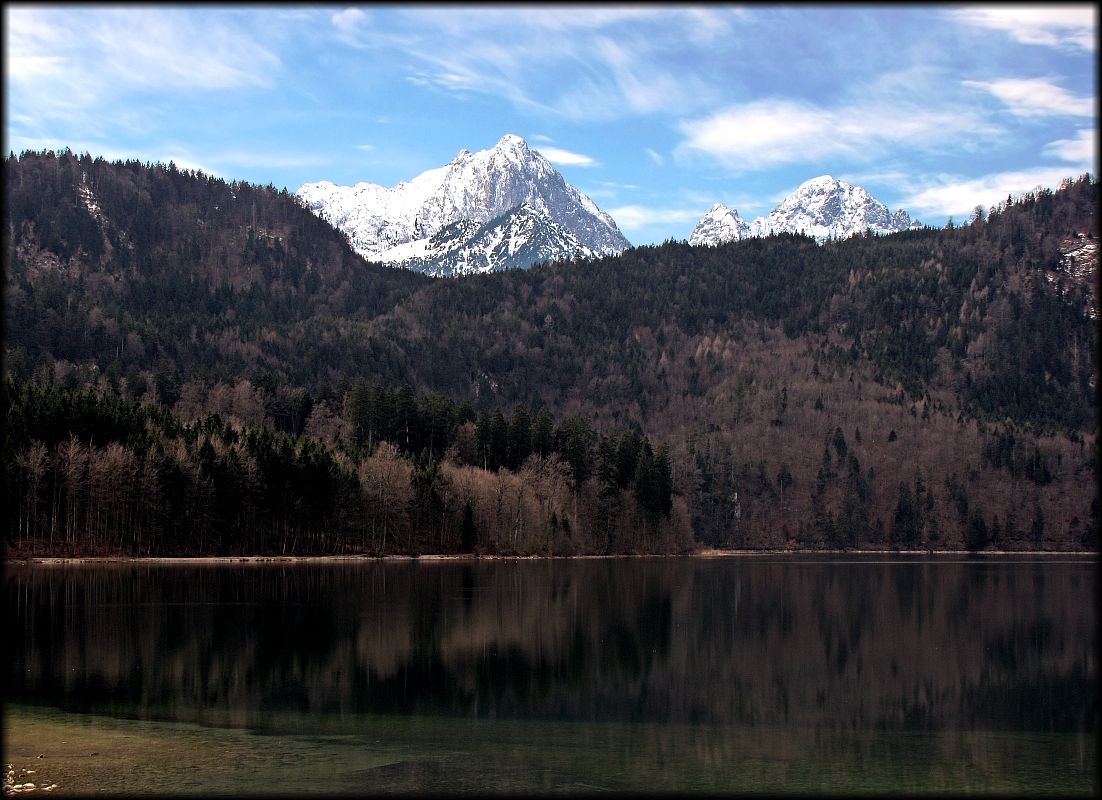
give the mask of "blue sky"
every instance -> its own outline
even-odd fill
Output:
[[[934,226],[966,219],[972,208],[1087,172],[1097,175],[1097,15],[1094,5],[656,5],[132,6],[7,5],[5,9],[5,151],[69,148],[97,156],[157,161],[293,191],[310,180],[391,185],[451,160],[459,150],[490,148],[504,133],[518,133],[611,216],[635,245],[684,238],[714,202],[725,202],[747,220],[768,211],[802,181],[825,173],[862,186],[888,205]]]

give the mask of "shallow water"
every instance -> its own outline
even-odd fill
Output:
[[[16,649],[9,658],[4,760],[73,792],[255,793],[428,791],[583,792],[599,790],[806,793],[904,792],[1097,793],[1097,625],[1093,558],[747,558],[385,563],[8,565],[5,602]]]

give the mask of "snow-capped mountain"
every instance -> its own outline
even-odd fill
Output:
[[[416,269],[436,275],[485,272],[575,256],[593,257],[617,254],[630,246],[611,217],[566,181],[544,157],[517,136],[507,133],[492,148],[473,153],[462,149],[449,164],[427,171],[409,181],[390,188],[368,183],[342,187],[327,181],[305,184],[295,193],[315,213],[348,235],[354,249],[369,260]]]
[[[689,245],[719,244],[718,243],[741,240],[750,236],[750,225],[740,218],[737,211],[731,209],[720,203],[716,203],[698,223],[690,235],[688,241]]]
[[[737,213],[717,203],[700,221],[689,237],[689,244],[716,244],[751,237],[767,236],[774,233],[805,233],[821,243],[829,239],[843,239],[870,229],[874,234],[882,235],[921,227],[921,223],[912,220],[905,210],[900,209],[893,213],[881,202],[862,188],[825,175],[804,182],[767,215],[757,217],[747,225],[738,218]]]
[[[540,209],[529,203],[524,203],[483,224],[468,220],[447,224],[430,237],[399,245],[387,251],[388,263],[397,263],[406,268],[446,277],[516,268],[526,268],[538,263],[576,256],[595,254],[574,233],[556,222]]]

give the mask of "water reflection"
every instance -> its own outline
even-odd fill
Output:
[[[281,719],[339,719],[365,713],[499,719],[797,726],[811,730],[1094,732],[1098,724],[1094,562],[896,560],[748,559],[695,559],[294,564],[8,566],[5,589],[13,648],[7,659],[9,698],[18,702],[139,717],[278,729]]]

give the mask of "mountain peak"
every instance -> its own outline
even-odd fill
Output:
[[[515,134],[510,133],[506,133],[497,142],[494,149],[527,150],[529,149],[525,140],[521,137]]]
[[[825,188],[832,189],[844,184],[828,174],[824,174],[804,181],[797,189],[797,191],[805,189],[820,188]]]
[[[717,202],[708,211],[691,233],[688,241],[690,245],[716,244],[744,239],[749,235],[749,225],[740,218],[737,211]]]
[[[921,226],[916,222],[912,222],[907,212],[901,209],[892,214],[886,205],[873,197],[863,188],[837,179],[830,175],[821,175],[803,182],[767,215],[758,217],[747,225],[733,213],[733,219],[724,219],[727,209],[718,203],[702,218],[689,237],[689,244],[714,244],[779,233],[806,233],[821,243],[829,239],[842,239],[869,230],[879,236]]]
[[[463,149],[449,164],[427,171],[392,188],[366,184],[349,187],[320,182],[304,184],[296,193],[311,210],[348,235],[354,249],[366,258],[394,265],[412,264],[418,269],[435,274],[456,274],[528,265],[519,263],[531,253],[534,263],[562,257],[615,255],[630,246],[612,219],[587,197],[566,182],[556,169],[515,134],[504,134],[492,148],[473,152]],[[530,236],[518,227],[518,220],[538,217],[543,221],[528,228],[540,232],[542,244],[538,249],[525,243]],[[433,245],[435,235],[447,228],[448,251],[442,251],[443,240]],[[564,249],[556,256],[555,246]]]

